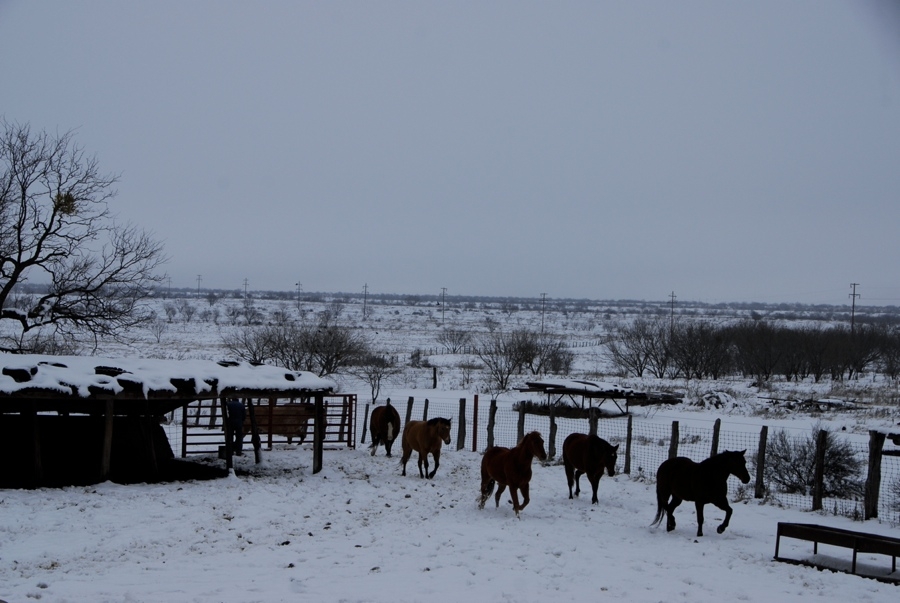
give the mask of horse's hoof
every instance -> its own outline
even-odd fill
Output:
[[[673,525],[667,525],[666,529],[668,533],[669,532],[673,531],[675,528],[675,526]]]
[[[722,534],[725,530],[725,526],[720,525],[720,526],[717,527],[717,532],[718,534]]]

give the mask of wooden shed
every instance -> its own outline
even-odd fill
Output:
[[[33,487],[99,483],[107,480],[128,483],[168,479],[185,464],[176,460],[160,421],[164,416],[198,400],[217,401],[225,414],[227,398],[302,398],[314,403],[318,417],[323,416],[323,398],[334,390],[335,383],[307,372],[286,370],[275,366],[199,360],[173,360],[0,354],[0,479],[0,487]],[[314,421],[314,472],[321,470],[324,433],[322,421]],[[232,468],[230,438],[225,438],[226,471]]]

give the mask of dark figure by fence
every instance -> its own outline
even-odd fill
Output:
[[[599,482],[605,470],[611,478],[615,475],[618,445],[614,446],[595,435],[572,433],[565,440],[563,446],[563,458],[569,491],[569,499],[573,498],[573,483],[575,487],[574,495],[578,496],[580,492],[580,475],[586,474],[591,484],[593,493],[592,504],[598,504],[598,498],[597,494]]]
[[[685,457],[677,457],[663,461],[657,472],[657,496],[658,508],[652,526],[659,525],[664,515],[667,515],[667,531],[672,531],[676,525],[673,514],[675,509],[684,500],[695,502],[698,525],[697,536],[702,536],[703,516],[703,508],[705,504],[710,503],[725,511],[726,515],[722,524],[716,528],[719,535],[728,527],[732,511],[727,499],[727,480],[730,475],[735,475],[745,484],[749,483],[751,477],[746,469],[745,451],[726,451],[697,463]]]
[[[400,417],[398,411],[389,403],[385,406],[377,407],[372,410],[370,423],[371,445],[371,455],[374,456],[378,445],[383,444],[385,448],[387,457],[391,457],[391,451],[393,442],[400,433]]]
[[[495,497],[495,506],[499,508],[499,500],[506,487],[509,487],[514,511],[517,516],[529,504],[529,483],[532,476],[532,461],[536,455],[541,461],[547,458],[543,440],[540,432],[534,431],[523,437],[520,443],[512,449],[498,446],[491,447],[483,454],[481,466],[481,495],[479,508],[483,509],[486,501],[491,495],[496,483],[498,487]],[[522,499],[520,504],[517,491],[521,491]]]
[[[246,416],[246,410],[244,404],[241,400],[235,398],[227,401],[226,403],[228,414],[228,423],[230,428],[232,440],[232,449],[235,455],[242,455],[242,446],[244,435],[243,426]]]
[[[406,465],[414,449],[419,453],[418,466],[421,478],[433,478],[439,466],[440,451],[442,443],[450,445],[451,420],[445,418],[437,417],[424,421],[410,421],[404,426],[402,441],[403,454],[401,460],[403,469],[401,474],[406,476]],[[426,456],[431,453],[435,463],[434,470],[428,473],[428,460]]]

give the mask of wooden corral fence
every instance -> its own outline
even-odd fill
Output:
[[[314,405],[310,402],[293,399],[265,398],[245,398],[243,402],[248,411],[244,429],[245,445],[251,445],[250,415],[254,417],[267,449],[271,450],[274,444],[290,444],[311,441],[315,423]],[[225,436],[221,405],[218,400],[200,400],[183,407],[182,418],[181,457],[202,454],[216,454],[225,443]],[[355,394],[332,394],[324,396],[324,443],[355,448],[356,436],[355,410],[357,402]]]

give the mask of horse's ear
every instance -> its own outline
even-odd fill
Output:
[[[618,450],[619,446],[618,444],[616,445],[611,449],[615,452],[619,451]]]
[[[746,448],[739,453],[743,456],[744,456],[746,452]]]

